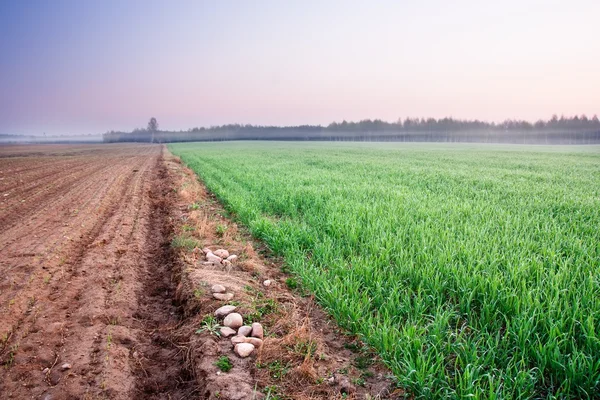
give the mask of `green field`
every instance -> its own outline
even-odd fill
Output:
[[[225,142],[169,145],[171,150],[193,169],[234,215],[275,252],[339,323],[375,347],[395,375],[400,386],[423,398],[583,398],[600,396],[600,146],[572,147],[373,143]]]

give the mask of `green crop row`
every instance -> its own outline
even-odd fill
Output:
[[[288,267],[340,323],[376,348],[403,388],[419,398],[515,399],[520,398],[589,398],[600,394],[600,148],[473,145],[244,142],[173,144],[169,148],[194,170],[226,207],[276,254],[283,256]]]

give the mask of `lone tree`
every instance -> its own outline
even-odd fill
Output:
[[[149,121],[147,127],[147,129],[150,133],[151,131],[151,141],[153,144],[154,140],[154,135],[156,131],[157,131],[159,126],[157,121],[156,118],[152,117]]]

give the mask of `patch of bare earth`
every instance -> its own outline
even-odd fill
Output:
[[[269,256],[269,250],[253,240],[248,233],[231,221],[214,197],[210,195],[191,170],[181,164],[178,158],[169,155],[165,157],[168,173],[177,190],[177,210],[175,216],[175,244],[181,267],[181,273],[177,290],[177,301],[183,307],[184,319],[175,334],[176,340],[185,349],[186,361],[196,380],[199,398],[216,399],[334,399],[338,398],[373,399],[404,398],[407,393],[396,388],[389,372],[370,349],[354,337],[344,334],[328,316],[315,304],[314,299],[296,289],[290,290],[285,282],[289,277],[281,271],[282,262]],[[231,339],[218,336],[222,319],[214,319],[214,311],[224,305],[234,305],[244,318],[244,325],[259,321],[265,329],[264,341],[248,358],[242,358],[234,353]],[[202,249],[211,250],[225,249],[239,257],[229,265],[208,262]],[[211,288],[215,284],[223,285],[235,297],[227,301],[214,299]],[[220,368],[226,357],[232,368],[227,372]],[[270,286],[264,286],[264,280],[270,280]]]
[[[180,322],[180,314],[171,301],[176,286],[173,257],[168,243],[171,233],[170,215],[173,192],[167,177],[162,156],[162,147],[157,145],[124,145],[62,146],[18,146],[1,148],[0,161],[0,397],[10,399],[71,399],[192,398],[197,390],[196,382],[185,369],[184,352],[170,340],[172,331]]]

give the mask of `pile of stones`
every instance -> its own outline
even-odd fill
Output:
[[[238,256],[234,254],[230,255],[228,251],[224,249],[219,249],[213,252],[213,251],[207,248],[202,249],[203,253],[204,252],[206,259],[209,264],[221,265],[225,267],[231,267],[233,263],[237,260]]]
[[[216,318],[223,318],[223,326],[220,330],[221,337],[230,338],[235,353],[239,356],[243,358],[247,357],[253,353],[255,349],[260,348],[263,343],[264,331],[261,323],[255,322],[250,325],[245,325],[241,314],[234,312],[238,307],[231,305],[225,305],[216,310],[214,314]]]

